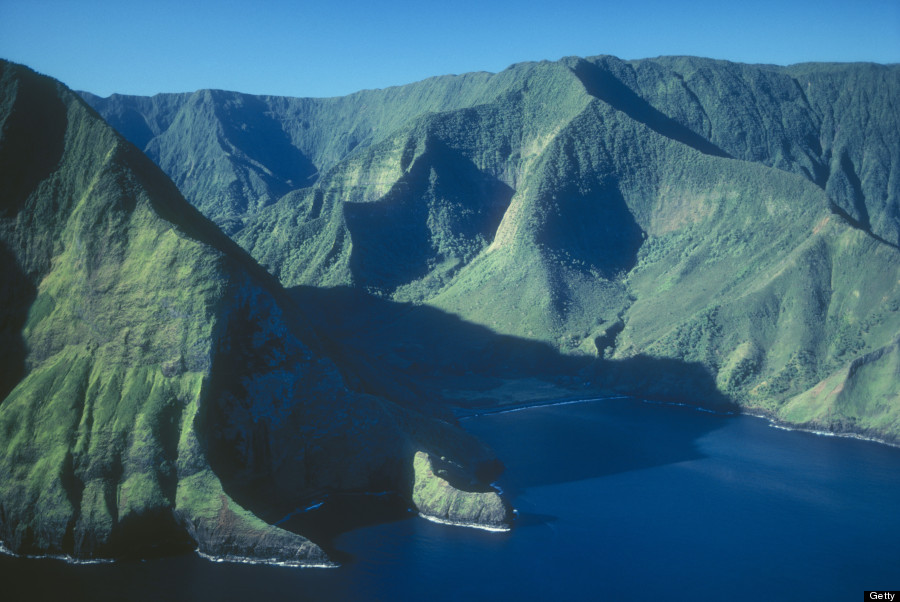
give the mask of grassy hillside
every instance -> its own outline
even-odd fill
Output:
[[[330,562],[318,544],[269,523],[296,509],[347,492],[392,490],[410,500],[413,457],[420,449],[447,456],[487,478],[496,473],[492,455],[462,431],[425,416],[423,404],[403,406],[348,388],[360,378],[340,370],[322,353],[330,344],[316,337],[300,309],[277,281],[187,202],[156,165],[104,123],[94,111],[61,84],[14,64],[0,62],[0,311],[0,337],[4,362],[0,408],[0,539],[14,552],[64,554],[86,557],[153,553],[195,547],[208,554],[320,564]]]
[[[900,125],[892,100],[900,93],[900,67],[867,64],[806,64],[787,67],[747,65],[681,56],[625,62],[614,57],[568,58],[555,63],[516,64],[501,73],[429,79],[412,85],[337,99],[259,99],[294,147],[316,167],[311,185],[297,185],[275,202],[257,195],[255,209],[230,219],[231,235],[286,286],[351,286],[385,300],[423,304],[490,328],[494,333],[548,344],[560,353],[597,358],[592,369],[577,368],[576,373],[593,386],[634,392],[649,390],[645,377],[630,367],[646,361],[701,366],[717,393],[758,412],[812,427],[864,432],[896,441],[898,404],[888,403],[870,418],[871,409],[852,400],[862,393],[822,396],[816,387],[846,382],[847,390],[863,390],[846,367],[890,345],[900,331]],[[156,115],[171,97],[92,99],[107,118],[128,107],[159,124]],[[379,334],[384,347],[416,346],[409,327],[359,326]],[[880,399],[894,399],[898,385],[879,377],[868,392]],[[385,361],[399,367],[414,359],[414,351],[389,356]],[[194,152],[184,137],[166,138],[179,152]],[[346,335],[377,348],[377,335]],[[187,162],[167,167],[177,182]],[[169,127],[146,143],[150,153]],[[667,371],[666,383],[680,387]]]

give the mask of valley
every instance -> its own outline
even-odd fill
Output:
[[[438,77],[403,86],[322,99],[259,96],[216,90],[145,97],[80,93],[15,63],[0,62],[0,360],[0,539],[13,554],[141,559],[196,549],[210,559],[332,567],[342,560],[334,541],[345,532],[413,509],[439,521],[505,530],[514,521],[510,499],[490,488],[504,472],[504,460],[462,424],[473,414],[549,400],[626,397],[760,415],[793,427],[900,444],[900,121],[892,103],[900,94],[900,66],[867,64],[750,65],[685,56],[628,61],[602,56],[516,64],[503,71]],[[303,517],[326,506],[327,528]],[[384,504],[359,524],[349,517]]]
[[[601,56],[515,64],[502,72],[439,77],[404,86],[327,99],[257,97],[221,91],[142,97],[86,97],[105,118],[158,162],[176,182],[190,182],[184,193],[286,286],[294,288],[329,335],[382,360],[379,368],[433,390],[434,374],[502,373],[506,366],[520,378],[532,378],[536,355],[550,354],[541,383],[643,394],[718,399],[796,425],[897,441],[896,341],[900,330],[900,199],[896,169],[900,126],[890,100],[900,93],[897,66],[861,64],[746,65],[687,56],[632,61]],[[673,367],[653,385],[643,376],[645,362]],[[306,170],[304,182],[280,166],[289,155]],[[355,296],[346,312],[328,311],[335,296]],[[522,341],[512,356],[496,349],[506,336]],[[465,337],[430,322],[468,328]],[[194,139],[197,131],[216,131],[216,138]],[[237,198],[229,205],[206,199]]]

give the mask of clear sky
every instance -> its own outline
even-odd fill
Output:
[[[634,0],[606,1],[458,0],[450,2],[383,0],[252,1],[164,0],[137,2],[126,0],[0,0],[0,57],[24,63],[77,89],[105,95],[115,92],[144,95],[209,88],[236,90],[249,93],[301,96],[331,96],[413,82],[434,75],[475,71],[500,71],[515,62],[608,54],[630,59],[677,54],[697,55],[743,62],[786,64],[810,61],[851,61],[900,62],[900,0]]]

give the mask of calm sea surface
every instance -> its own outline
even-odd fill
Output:
[[[183,600],[662,600],[857,600],[866,589],[900,590],[900,449],[862,441],[773,429],[760,419],[710,414],[682,407],[660,406],[629,400],[609,400],[528,409],[464,419],[465,427],[492,445],[508,467],[500,483],[520,514],[512,532],[500,534],[433,524],[415,516],[340,534],[334,545],[349,558],[340,569],[308,569],[211,563],[194,556],[82,566],[52,560],[26,560],[0,556],[0,599]]]

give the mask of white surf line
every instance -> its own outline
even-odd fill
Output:
[[[481,416],[521,411],[536,408],[559,406],[609,400],[630,399],[652,405],[680,407],[700,412],[723,416],[747,416],[766,420],[769,426],[780,430],[810,433],[818,436],[848,438],[885,445],[891,447],[900,448],[900,444],[873,437],[866,436],[855,433],[845,433],[825,431],[797,426],[790,426],[764,414],[756,414],[741,410],[736,411],[726,411],[716,410],[693,404],[678,402],[671,402],[638,398],[628,395],[618,395],[620,396],[598,397],[570,400],[539,402],[492,409],[480,410],[473,413],[458,417],[460,421]]]
[[[457,419],[462,420],[489,415],[509,413],[532,409],[576,404],[580,404],[592,402],[625,399],[631,398],[625,394],[620,396],[611,396],[557,400],[550,400],[543,402],[529,402],[522,404],[513,404],[506,406],[476,410],[471,414],[461,416]]]
[[[223,563],[227,562],[244,564],[281,566],[295,568],[336,568],[340,566],[335,563],[306,563],[299,561],[282,561],[275,558],[263,559],[238,556],[216,556],[203,553],[196,549],[195,553],[206,560],[217,563]],[[91,559],[81,559],[75,558],[70,555],[38,555],[18,554],[8,549],[3,542],[0,542],[0,553],[12,557],[33,560],[56,560],[75,565],[111,564],[116,562],[116,559],[105,558]]]
[[[51,555],[53,554],[41,555],[17,554],[6,547],[4,542],[0,541],[0,554],[16,558],[31,559],[42,559],[63,561],[68,564],[79,565],[106,564],[114,563],[116,559],[105,558],[79,559],[67,554],[63,555]]]
[[[570,400],[539,402],[478,410],[471,410],[472,413],[457,417],[460,421],[483,416],[513,412],[537,408],[602,401],[622,399],[633,399],[640,402],[653,405],[681,407],[701,412],[724,416],[747,416],[766,420],[772,428],[788,431],[804,432],[820,436],[848,438],[880,444],[900,449],[900,444],[873,437],[866,436],[854,433],[845,433],[825,431],[797,426],[790,426],[767,415],[750,413],[741,409],[737,411],[726,411],[716,410],[697,405],[680,402],[670,402],[638,398],[630,395],[618,395],[620,396],[598,397]]]
[[[483,525],[476,523],[469,523],[462,521],[456,521],[437,517],[418,512],[420,517],[432,522],[445,525],[478,529],[493,532],[507,532],[511,531],[511,527],[495,527]]]
[[[286,561],[275,558],[271,558],[265,559],[231,555],[217,556],[204,553],[198,549],[194,552],[202,558],[211,562],[218,563],[229,563],[255,565],[264,565],[277,566],[291,568],[339,568],[340,565],[336,563],[310,563],[299,561]]]
[[[457,419],[463,420],[482,416],[515,412],[536,408],[552,407],[603,401],[629,399],[653,405],[681,407],[696,411],[718,415],[731,416],[738,415],[738,412],[716,410],[698,405],[680,402],[671,402],[638,398],[630,395],[619,395],[615,396],[605,396],[576,399],[552,400],[514,405],[503,407],[474,410],[472,414],[461,416]]]
[[[835,437],[853,439],[880,444],[896,448],[900,448],[900,444],[887,441],[873,437],[869,437],[853,433],[841,433],[814,429],[797,426],[790,426],[766,415],[762,414],[757,414],[745,413],[744,415],[755,418],[766,420],[769,427],[781,430],[807,433],[819,436],[828,437]]]
[[[717,415],[730,416],[736,416],[741,414],[731,411],[724,411],[712,409],[698,405],[679,402],[671,402],[646,399],[640,399],[640,402],[653,405],[677,407],[681,407],[696,411]]]

